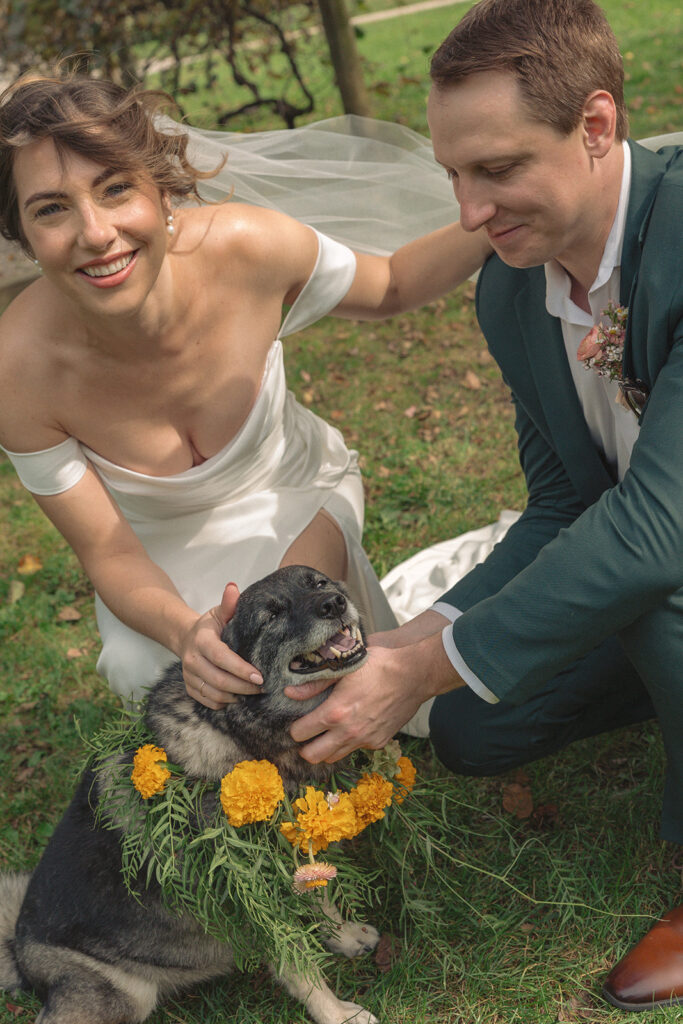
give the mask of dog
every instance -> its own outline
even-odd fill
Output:
[[[168,996],[229,972],[233,962],[230,946],[206,934],[194,917],[169,914],[153,881],[137,900],[126,889],[121,870],[122,831],[98,826],[93,808],[97,805],[98,778],[87,770],[33,874],[0,876],[0,988],[30,988],[44,1000],[37,1024],[139,1024]],[[154,739],[189,776],[218,781],[240,761],[265,758],[276,765],[290,793],[306,780],[322,782],[330,766],[311,766],[301,758],[288,730],[291,723],[326,699],[327,691],[302,702],[285,697],[284,687],[320,679],[333,679],[360,666],[368,654],[358,612],[343,586],[308,566],[286,566],[251,585],[240,595],[235,614],[222,633],[222,640],[263,674],[263,691],[214,711],[198,703],[186,693],[180,661],[172,665],[149,692],[146,716]],[[272,973],[291,995],[301,1000],[316,1024],[378,1024],[375,1016],[356,1004],[339,1000],[319,975],[312,980],[287,969],[279,974],[271,967]],[[332,950],[351,957],[372,950],[380,938],[372,926],[341,922],[339,915],[326,943]]]

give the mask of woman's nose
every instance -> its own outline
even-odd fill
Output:
[[[111,219],[110,213],[93,203],[85,203],[80,211],[80,223],[79,240],[80,244],[87,248],[104,249],[116,239],[118,232]]]

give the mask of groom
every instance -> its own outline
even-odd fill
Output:
[[[434,55],[428,115],[436,159],[450,176],[466,230],[486,230],[493,252],[479,276],[477,306],[481,327],[513,396],[521,462],[529,489],[527,509],[490,556],[427,611],[396,631],[373,637],[367,666],[340,681],[326,702],[291,728],[308,761],[333,761],[359,746],[380,747],[412,716],[421,702],[435,695],[430,731],[438,756],[451,770],[477,775],[497,773],[558,749],[575,739],[657,715],[668,757],[662,816],[662,838],[683,841],[683,148],[653,153],[627,140],[622,61],[603,12],[590,0],[481,0],[464,17]],[[682,905],[669,912],[608,976],[603,993],[616,1006],[632,1011],[683,1001],[683,909]],[[594,343],[618,309],[609,365]]]

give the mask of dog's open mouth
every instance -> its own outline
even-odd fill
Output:
[[[299,674],[308,674],[328,669],[341,671],[347,669],[365,656],[366,652],[360,629],[357,625],[344,627],[315,650],[299,654],[290,662],[290,671]]]

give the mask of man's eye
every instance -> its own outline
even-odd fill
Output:
[[[486,173],[487,173],[489,177],[498,178],[502,178],[506,176],[513,171],[515,165],[511,164],[501,168],[492,168],[486,169]]]

